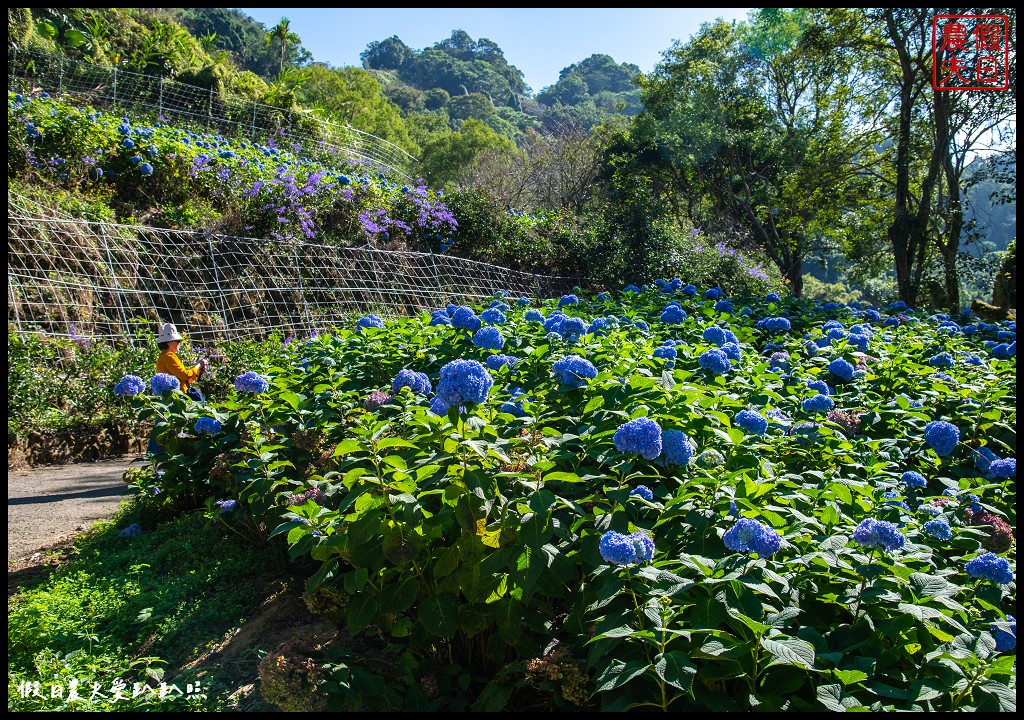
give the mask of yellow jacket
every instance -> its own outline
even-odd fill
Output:
[[[180,383],[182,392],[187,392],[190,384],[196,381],[200,376],[202,372],[200,366],[196,365],[191,368],[186,368],[179,358],[176,352],[172,352],[168,350],[160,353],[157,362],[156,369],[158,373],[165,373],[176,377]]]

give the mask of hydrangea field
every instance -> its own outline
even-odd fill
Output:
[[[286,545],[292,562],[309,569],[306,601],[372,653],[328,646],[275,685],[300,695],[303,709],[506,710],[1013,710],[1015,706],[1015,324],[919,313],[905,306],[818,305],[777,297],[731,297],[677,280],[613,293],[544,300],[496,294],[487,306],[439,308],[413,318],[366,316],[349,327],[286,345],[265,372],[241,374],[226,402],[197,404],[142,367],[116,389],[143,419],[154,419],[166,456],[135,480],[147,502],[175,513],[199,507],[238,531]]]

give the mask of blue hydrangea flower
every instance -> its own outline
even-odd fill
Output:
[[[904,502],[896,499],[900,497],[899,493],[894,490],[888,490],[883,495],[883,499],[887,501],[882,504],[899,507],[908,512],[912,509]]]
[[[456,359],[441,367],[436,396],[446,407],[461,406],[472,403],[481,404],[485,402],[493,384],[493,380],[485,367],[480,363],[474,360]]]
[[[642,291],[636,285],[630,284],[623,289],[623,293],[634,293],[638,294]]]
[[[518,306],[522,307],[531,306],[531,300],[526,297],[520,297],[516,302]]]
[[[588,380],[596,378],[598,369],[589,361],[576,355],[569,355],[553,363],[552,370],[561,383],[577,387],[581,387],[586,384]]]
[[[742,358],[742,351],[738,344],[734,342],[727,342],[722,344],[719,349],[732,361],[739,363]]]
[[[532,308],[526,311],[525,320],[533,322],[537,322],[544,323],[545,319],[544,315],[538,309]]]
[[[560,330],[562,323],[568,318],[563,314],[556,311],[544,321],[544,329],[546,333],[556,333],[560,334]]]
[[[498,307],[492,307],[480,314],[481,321],[492,325],[504,325],[506,322],[506,316]]]
[[[475,332],[472,339],[475,346],[482,349],[497,350],[501,350],[505,344],[505,340],[500,330],[497,327],[490,326],[483,327]]]
[[[600,303],[609,302],[611,298],[608,292],[600,292],[595,298],[595,302],[602,302]]]
[[[602,537],[599,544],[600,554],[605,561],[616,565],[628,565],[637,561],[636,549],[629,537],[615,531],[608,531]]]
[[[766,419],[756,411],[750,409],[740,410],[735,417],[736,425],[750,433],[756,435],[763,435],[767,432],[768,423]]]
[[[693,457],[695,452],[695,447],[692,441],[684,432],[677,430],[663,430],[662,435],[662,453],[659,459],[661,463],[670,465],[683,466],[687,465]]]
[[[890,304],[887,308],[888,312],[895,312],[900,313],[905,312],[910,309],[906,302],[901,300],[899,300]]]
[[[698,358],[698,364],[704,369],[716,375],[725,375],[732,367],[731,362],[727,355],[722,351],[718,349],[711,349],[701,354]]]
[[[664,308],[660,316],[660,321],[669,324],[675,324],[683,322],[687,316],[686,312],[677,304],[671,303]]]
[[[801,402],[802,409],[809,414],[823,414],[827,413],[833,409],[835,405],[834,401],[826,395],[819,394],[806,399]]]
[[[925,442],[940,456],[945,456],[952,452],[959,442],[960,432],[956,426],[946,421],[939,420],[930,422],[925,426],[924,435]]]
[[[692,297],[697,294],[697,289],[695,285],[691,284],[688,284],[681,288],[680,292],[685,295]]]
[[[927,484],[927,482],[923,475],[915,471],[910,470],[903,473],[900,478],[900,482],[911,488],[924,488]]]
[[[235,511],[238,506],[237,501],[233,499],[227,499],[223,500],[218,500],[213,503],[220,508],[220,514],[224,514]]]
[[[119,537],[136,537],[142,535],[142,529],[140,524],[136,523],[132,523],[123,529],[118,533]]]
[[[377,315],[371,313],[359,319],[356,324],[357,328],[383,328],[384,326],[383,320]]]
[[[755,552],[759,558],[769,557],[781,549],[782,541],[781,535],[772,528],[756,520],[748,518],[740,518],[723,536],[723,541],[726,547],[733,552],[746,553]]]
[[[965,564],[965,570],[968,576],[975,579],[986,579],[998,584],[1009,584],[1013,579],[1013,573],[1007,560],[991,552],[986,552],[981,555],[972,559]]]
[[[565,341],[574,341],[587,332],[587,325],[581,318],[575,317],[566,317],[559,326],[557,331]]]
[[[677,357],[677,352],[674,346],[666,344],[656,348],[653,352],[653,357],[658,358],[662,358],[669,361],[674,361]]]
[[[207,433],[213,436],[221,431],[221,424],[214,418],[210,417],[199,417],[194,424],[194,431],[197,433]]]
[[[724,329],[717,326],[710,326],[703,331],[702,338],[707,341],[719,346],[723,345],[726,341],[726,337]]]
[[[615,447],[620,451],[638,454],[645,459],[652,460],[658,457],[662,451],[662,430],[656,421],[647,417],[640,417],[629,421],[619,426],[613,436]]]
[[[928,360],[928,365],[935,367],[953,367],[955,363],[951,354],[947,352],[943,352],[935,355]]]
[[[558,308],[559,308],[571,305],[577,305],[579,301],[578,297],[574,294],[569,294],[561,297],[558,302]]]
[[[881,547],[887,551],[892,551],[902,548],[905,544],[906,540],[895,524],[890,522],[867,518],[858,525],[853,534],[853,540],[862,546],[868,548]]]
[[[772,317],[764,319],[764,327],[770,334],[779,334],[791,330],[791,323],[789,319],[785,317]]]
[[[471,308],[463,306],[458,306],[451,314],[451,322],[454,327],[466,330],[470,332],[475,332],[480,329],[482,324],[480,319]]]
[[[719,301],[715,304],[714,309],[717,312],[727,313],[729,314],[733,313],[734,309],[733,303],[730,300],[724,299]]]
[[[435,396],[435,397],[431,402],[429,406],[429,411],[438,416],[443,416],[447,414],[450,406],[440,398]]]
[[[128,374],[122,377],[120,381],[115,385],[114,392],[115,395],[125,397],[131,397],[139,394],[145,391],[146,386],[145,382],[140,377]]]
[[[642,320],[638,319],[634,321],[633,325],[640,330],[645,333],[649,331],[649,327],[647,323]]]
[[[824,380],[808,380],[806,384],[808,388],[817,391],[819,394],[828,396],[833,392],[830,386]]]
[[[500,411],[511,414],[517,417],[524,417],[526,413],[523,407],[523,402],[530,400],[522,388],[517,388],[513,390],[509,400],[501,405]]]
[[[828,371],[834,376],[839,378],[844,381],[848,381],[852,379],[854,371],[854,366],[843,358],[836,358],[829,363]]]
[[[1015,478],[1016,468],[1016,462],[1015,458],[1007,458],[1003,459],[997,459],[991,462],[989,466],[989,474],[994,478]]]
[[[401,369],[391,383],[391,390],[393,394],[397,394],[403,387],[409,387],[414,393],[422,395],[429,395],[433,389],[428,376],[424,373],[406,369]]]
[[[933,537],[939,540],[945,541],[952,538],[952,531],[948,523],[942,519],[935,519],[927,521],[922,527],[922,530]]]
[[[870,342],[870,338],[868,335],[861,333],[855,333],[851,332],[847,337],[847,341],[856,347],[862,352],[867,352]]]
[[[254,371],[248,371],[237,376],[234,382],[234,386],[237,392],[244,392],[256,394],[266,392],[269,388],[269,382]]]
[[[790,359],[789,353],[783,351],[779,351],[772,354],[769,360],[769,368],[773,370],[779,370],[783,372],[788,371],[790,368],[789,358]]]
[[[518,361],[516,357],[503,354],[495,354],[487,357],[485,362],[488,368],[495,371],[499,370],[501,367],[506,366],[512,369]]]
[[[780,296],[773,292],[769,292],[765,297],[765,301],[770,303],[771,302],[780,302],[781,300]]]
[[[430,326],[443,325],[451,325],[451,320],[446,311],[442,310],[437,310],[432,313],[431,316]]]
[[[1006,615],[1006,622],[998,625],[994,623],[991,627],[992,634],[995,640],[997,652],[1007,652],[1015,649],[1016,639],[1016,622],[1014,616]]]
[[[627,537],[633,544],[636,553],[637,561],[650,562],[653,558],[656,547],[652,539],[646,532],[638,531],[631,534]]]
[[[180,389],[180,381],[175,377],[166,373],[157,373],[150,379],[150,389],[156,394],[161,396],[167,392]]]
[[[708,289],[703,295],[705,299],[717,301],[724,296],[723,291],[716,287]]]
[[[593,334],[595,337],[605,335],[609,328],[617,326],[618,320],[614,317],[599,317],[594,319],[586,330],[587,334]]]
[[[640,485],[630,491],[629,496],[632,497],[636,496],[648,501],[653,501],[653,491],[648,487],[644,485]]]

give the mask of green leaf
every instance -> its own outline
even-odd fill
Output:
[[[355,635],[375,621],[378,614],[378,598],[370,593],[365,592],[353,596],[349,608],[347,624],[348,630],[351,635]]]
[[[558,481],[576,483],[582,482],[582,479],[575,473],[558,471],[549,473],[543,476],[543,482]]]
[[[410,575],[396,585],[392,584],[387,586],[381,594],[380,601],[381,612],[385,614],[394,614],[405,611],[414,604],[419,594],[419,585],[416,577]]]
[[[812,669],[814,664],[815,652],[813,645],[803,640],[785,636],[778,636],[774,638],[761,638],[761,645],[775,658],[770,664],[783,664],[794,665],[808,669]]]
[[[489,682],[481,692],[477,699],[469,708],[475,712],[498,712],[502,711],[510,698],[515,688],[515,685],[495,679]]]
[[[334,576],[338,563],[338,559],[334,556],[325,561],[314,575],[310,577],[307,583],[307,592],[312,593],[325,582]]]
[[[642,674],[648,669],[647,663],[636,661],[625,663],[619,660],[613,660],[611,664],[594,679],[595,688],[594,692],[599,693],[620,687]]]
[[[300,403],[304,398],[294,392],[287,390],[283,390],[279,395],[280,399],[287,403],[293,410],[298,410]]]
[[[687,655],[679,650],[656,655],[654,666],[659,677],[667,683],[683,691],[691,694],[693,681],[697,671],[696,666],[690,662]]]
[[[349,439],[341,442],[337,445],[331,457],[337,457],[353,453],[362,450],[364,446],[357,440]]]
[[[456,597],[446,594],[438,596],[427,597],[423,599],[419,608],[419,618],[425,629],[433,634],[446,638],[453,638],[458,628],[458,610]]]
[[[394,437],[381,439],[377,444],[377,449],[385,449],[395,447],[402,447],[413,448],[418,447],[413,443],[405,439]]]
[[[854,684],[867,678],[868,674],[859,670],[834,670],[833,674],[844,686]]]
[[[586,415],[604,406],[604,397],[599,395],[591,398],[585,406],[582,414]]]

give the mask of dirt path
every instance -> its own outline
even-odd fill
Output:
[[[94,521],[109,517],[129,491],[121,478],[124,472],[137,456],[124,456],[112,459],[8,471],[8,556],[9,572],[12,565],[24,560],[40,550],[68,539],[88,528]]]

